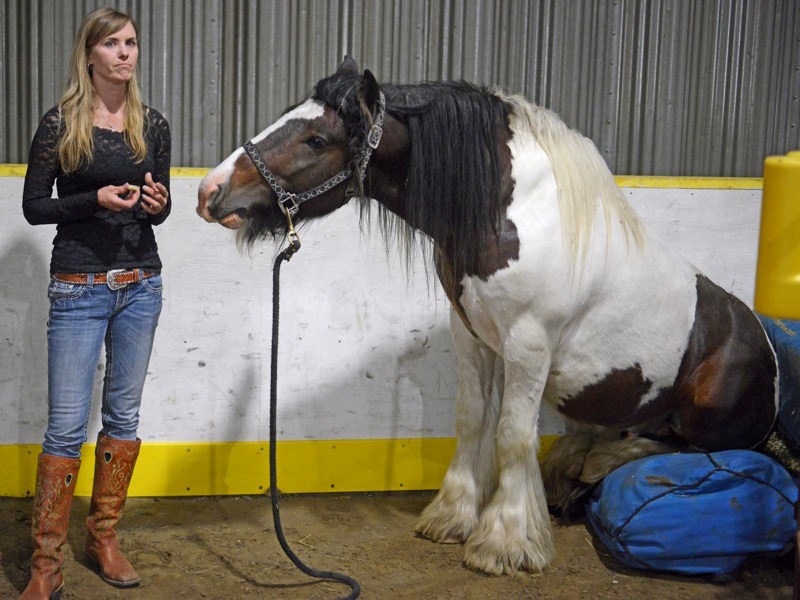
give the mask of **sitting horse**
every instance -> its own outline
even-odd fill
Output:
[[[348,56],[336,73],[318,82],[311,95],[207,174],[199,189],[198,215],[234,230],[244,244],[287,233],[297,221],[325,216],[354,198],[376,200],[388,233],[400,230],[408,248],[419,238],[430,241],[438,277],[452,305],[451,326],[458,359],[457,448],[440,490],[415,525],[419,534],[438,542],[465,542],[465,565],[490,574],[543,570],[555,557],[547,501],[564,506],[575,498],[574,485],[586,487],[625,461],[674,448],[663,440],[680,439],[687,447],[710,451],[757,446],[770,432],[777,413],[777,368],[775,354],[757,317],[745,304],[710,281],[648,230],[631,208],[594,145],[551,112],[522,98],[462,82],[431,82],[414,85],[379,85],[369,70],[362,73]],[[575,428],[563,436],[540,469],[538,419],[542,401],[551,405]]]

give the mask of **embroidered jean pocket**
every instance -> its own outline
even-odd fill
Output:
[[[48,288],[48,297],[51,299],[74,299],[79,297],[83,292],[86,286],[82,284],[77,284],[64,282],[51,278]]]
[[[163,290],[162,278],[161,275],[155,275],[142,281],[142,285],[149,293],[156,294],[162,294]]]

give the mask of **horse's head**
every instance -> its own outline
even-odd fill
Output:
[[[368,70],[361,74],[353,60],[347,57],[336,73],[318,83],[310,99],[289,109],[274,123],[232,154],[205,177],[199,187],[197,212],[203,219],[240,231],[241,239],[250,243],[261,237],[286,233],[288,213],[294,222],[327,214],[345,204],[352,195],[363,196],[362,177],[367,162],[380,137],[380,125],[384,112],[382,97],[375,79]]]

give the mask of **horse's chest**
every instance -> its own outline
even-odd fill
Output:
[[[576,420],[612,426],[641,420],[659,413],[674,384],[689,341],[696,301],[695,272],[687,263],[660,254],[659,247],[639,261],[606,271],[598,279],[589,263],[580,283],[562,277],[563,270],[556,261],[538,261],[535,266],[521,260],[487,279],[465,278],[460,299],[461,307],[476,337],[506,359],[509,348],[514,348],[515,357],[530,355],[532,362],[545,355],[549,363],[545,372],[539,370],[542,365],[528,364],[529,371],[545,378],[544,398],[566,416]]]

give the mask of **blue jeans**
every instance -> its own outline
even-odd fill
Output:
[[[104,284],[86,285],[60,282],[52,278],[48,289],[50,308],[48,327],[48,375],[49,397],[48,425],[43,444],[43,453],[62,457],[79,458],[81,445],[86,441],[94,379],[102,346],[106,347],[106,361],[102,400],[102,433],[111,438],[132,441],[136,439],[142,393],[162,304],[162,283],[160,274],[117,290],[112,290]]]

